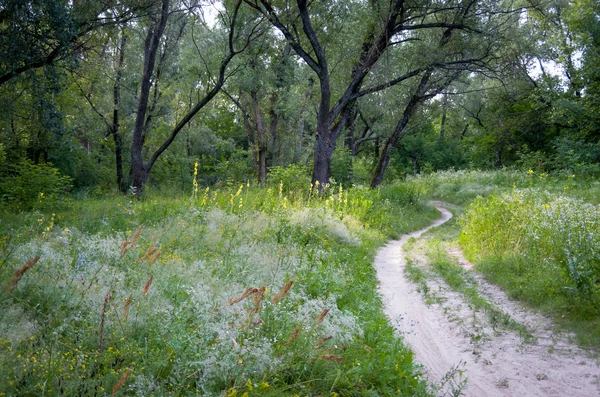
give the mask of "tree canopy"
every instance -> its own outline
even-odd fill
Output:
[[[510,1],[472,0],[370,0],[326,1],[232,0],[205,2],[194,0],[124,0],[118,1],[4,0],[0,2],[0,152],[2,201],[18,200],[9,185],[32,170],[31,165],[45,165],[70,178],[75,188],[130,191],[139,196],[147,184],[189,190],[195,163],[199,182],[206,185],[255,179],[262,184],[268,183],[271,170],[293,169],[296,173],[309,172],[316,187],[333,182],[367,184],[374,188],[387,179],[448,168],[486,168],[511,166],[568,172],[597,172],[600,159],[600,71],[600,7],[595,0]]]

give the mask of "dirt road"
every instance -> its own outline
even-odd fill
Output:
[[[426,304],[422,295],[408,279],[405,273],[406,259],[402,247],[410,237],[417,239],[430,228],[441,225],[451,218],[452,214],[438,203],[433,203],[443,215],[427,228],[402,236],[400,240],[390,242],[378,252],[374,264],[378,277],[387,315],[415,354],[416,360],[422,365],[431,382],[439,384],[448,373],[454,373],[453,378],[438,390],[438,395],[452,395],[462,380],[468,380],[461,395],[478,397],[487,396],[530,396],[585,397],[600,396],[600,369],[597,360],[590,358],[590,354],[569,343],[567,336],[555,334],[550,320],[524,309],[515,303],[508,300],[501,290],[474,274],[482,295],[494,305],[530,330],[529,338],[525,339],[515,330],[504,330],[500,332],[482,322],[478,313],[469,306],[461,295],[452,291],[439,280],[428,280],[428,287],[438,293],[438,303]]]

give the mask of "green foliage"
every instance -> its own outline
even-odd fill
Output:
[[[2,201],[18,208],[26,209],[39,208],[51,208],[65,202],[66,197],[72,186],[72,181],[70,177],[60,174],[60,172],[50,164],[41,163],[35,164],[26,160],[13,164],[6,164],[4,170],[0,178],[0,196]]]
[[[556,151],[552,165],[554,169],[562,171],[566,173],[575,173],[579,174],[583,173],[600,174],[600,143],[593,143],[580,140],[576,141],[565,137],[555,141],[555,145]]]
[[[598,206],[560,194],[554,194],[535,189],[523,189],[475,200],[467,209],[462,225],[463,229],[459,240],[467,256],[482,262],[482,270],[509,290],[511,294],[543,307],[551,307],[551,311],[564,311],[566,302],[570,302],[569,316],[578,320],[595,321],[598,317],[597,305],[600,300],[600,231],[598,222],[599,210]]]
[[[268,179],[272,185],[276,185],[283,184],[283,186],[288,192],[295,191],[308,191],[310,187],[310,171],[308,167],[296,164],[292,164],[286,167],[278,166],[273,166],[269,168]]]

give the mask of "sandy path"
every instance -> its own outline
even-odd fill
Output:
[[[486,284],[480,277],[476,278],[482,287],[482,295],[518,321],[525,320],[537,341],[525,344],[515,332],[489,333],[489,338],[475,345],[471,336],[480,329],[468,329],[476,324],[471,319],[477,317],[457,293],[446,292],[444,305],[438,304],[426,305],[416,288],[404,275],[405,257],[402,247],[410,237],[417,238],[431,228],[441,225],[451,218],[452,214],[438,203],[433,203],[443,215],[430,226],[417,232],[401,236],[400,240],[390,242],[377,253],[375,265],[386,312],[415,354],[416,361],[423,365],[431,381],[436,384],[454,367],[460,364],[468,383],[463,395],[476,397],[487,396],[562,396],[585,397],[600,396],[600,368],[595,360],[560,336],[553,335],[549,320],[525,310],[507,299],[499,288]],[[448,308],[452,309],[453,318],[448,316]],[[440,395],[445,393],[442,388]]]

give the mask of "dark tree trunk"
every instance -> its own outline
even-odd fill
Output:
[[[414,157],[410,160],[412,160],[413,170],[413,175],[417,176],[416,175],[420,172],[419,162],[418,164],[418,159],[415,157]]]
[[[357,115],[358,114],[356,110],[356,104],[353,104],[350,110],[350,114],[346,122],[346,126],[345,127],[346,131],[345,144],[347,148],[350,152],[353,157],[354,154],[354,147],[356,139],[355,136],[355,123]]]
[[[448,94],[444,94],[442,102],[442,117],[440,127],[440,133],[439,137],[440,147],[443,148],[445,144],[445,130],[447,118]]]
[[[269,113],[270,121],[268,133],[271,140],[271,146],[274,152],[277,144],[277,129],[280,119],[280,115],[277,113],[276,108],[277,104],[278,96],[276,92],[272,92],[270,98],[270,106]]]
[[[255,125],[257,148],[257,159],[258,183],[262,185],[266,182],[267,170],[267,161],[266,163],[267,149],[266,136],[263,117],[261,112],[257,94],[257,91],[252,91],[250,95],[252,103],[252,111]]]
[[[169,0],[162,0],[161,7],[161,13],[158,21],[154,23],[149,27],[144,47],[144,64],[139,97],[131,147],[131,155],[132,187],[136,196],[139,197],[142,193],[143,186],[147,179],[148,170],[144,162],[142,152],[144,141],[144,130],[149,99],[150,90],[152,85],[152,76],[154,71],[158,49],[165,29],[168,17]]]
[[[421,102],[426,99],[425,93],[427,89],[427,85],[433,71],[429,70],[424,73],[415,92],[406,106],[402,116],[397,125],[393,133],[386,142],[383,149],[370,186],[373,189],[379,186],[383,180],[383,177],[389,163],[391,154],[400,138],[404,133],[410,118]]]
[[[120,88],[124,58],[124,50],[126,42],[126,35],[123,29],[121,32],[121,39],[118,50],[119,54],[118,58],[117,71],[113,91],[113,116],[111,132],[115,145],[115,155],[116,167],[117,187],[122,193],[126,193],[127,189],[123,174],[122,153],[123,148],[122,137],[120,133],[119,113],[120,99]]]
[[[463,140],[469,128],[469,123],[467,122],[461,133],[461,138],[459,139]]]
[[[322,190],[323,185],[328,184],[331,176],[331,157],[335,147],[328,139],[324,138],[319,134],[316,139],[314,153],[313,183],[315,184],[319,181],[319,190]]]

